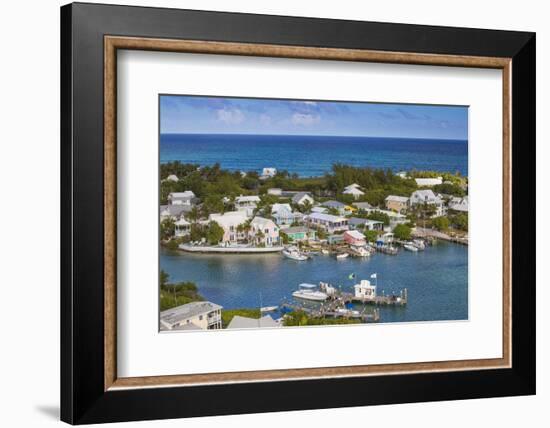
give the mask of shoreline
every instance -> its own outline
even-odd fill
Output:
[[[184,244],[180,244],[177,249],[184,252],[195,253],[232,254],[257,254],[274,253],[281,252],[284,248],[283,246],[265,247],[231,247],[209,246],[195,246]]]

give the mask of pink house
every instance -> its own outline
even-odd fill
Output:
[[[249,234],[250,238],[255,245],[263,245],[266,247],[277,246],[279,243],[279,228],[272,220],[256,216],[250,223],[251,228]]]
[[[352,230],[350,231],[346,231],[343,236],[345,242],[351,245],[358,246],[365,246],[366,244],[365,236],[360,232],[356,230]]]

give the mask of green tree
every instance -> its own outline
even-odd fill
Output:
[[[223,228],[216,222],[215,221],[211,221],[208,226],[208,228],[206,234],[206,238],[209,244],[214,245],[218,244],[223,239],[224,233],[225,233]]]
[[[410,239],[411,237],[411,228],[405,224],[400,224],[395,227],[393,231],[394,235],[397,239],[405,241]]]
[[[367,242],[374,242],[377,240],[378,236],[378,235],[377,231],[373,230],[364,230],[363,233]]]
[[[205,234],[203,228],[198,224],[192,224],[190,228],[190,230],[189,237],[190,241],[201,241],[205,236]]]
[[[439,231],[444,231],[448,229],[450,224],[448,218],[446,217],[437,217],[433,219],[432,220],[432,227],[438,230]]]
[[[386,227],[390,224],[390,218],[387,214],[380,211],[372,211],[372,212],[366,215],[366,218],[371,220],[383,222]]]
[[[174,236],[175,230],[175,224],[174,220],[170,218],[166,218],[161,222],[160,227],[160,236],[162,240],[167,240]]]
[[[165,272],[165,271],[161,269],[159,277],[160,287],[165,287],[169,280],[169,274]]]
[[[464,213],[461,213],[456,215],[452,218],[452,222],[459,230],[468,231],[468,215]]]
[[[203,217],[207,217],[213,213],[223,213],[224,209],[224,204],[222,200],[222,196],[218,194],[209,195],[205,198],[201,208],[202,208],[202,213],[201,213]]]

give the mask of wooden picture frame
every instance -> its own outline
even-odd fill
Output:
[[[535,388],[535,266],[534,257],[535,35],[528,33],[359,22],[85,4],[72,4],[61,8],[62,94],[62,299],[61,303],[62,353],[62,420],[72,423],[87,423],[226,414],[512,395],[534,394]],[[116,49],[275,57],[469,67],[502,69],[503,79],[503,255],[503,358],[495,359],[279,370],[232,373],[118,378],[116,366]],[[213,406],[202,398],[215,391],[227,398]],[[315,399],[302,398],[315,389]],[[270,399],[254,400],[258,395]],[[292,388],[284,387],[292,380]]]

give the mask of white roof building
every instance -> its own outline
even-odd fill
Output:
[[[246,222],[248,218],[244,211],[230,211],[232,212],[227,212],[223,214],[215,213],[209,215],[209,221],[214,221],[219,224],[222,228],[227,229],[238,226],[238,225]]]
[[[309,193],[305,192],[300,192],[298,193],[297,193],[293,196],[292,201],[294,204],[301,205],[305,204],[307,200],[310,204],[314,204],[314,200]]]
[[[162,330],[172,330],[211,329],[218,329],[222,327],[221,316],[221,312],[222,306],[206,301],[198,301],[189,303],[160,312],[160,322]]]
[[[460,212],[466,212],[466,214],[469,210],[469,205],[468,196],[464,196],[463,198],[457,197],[453,197],[449,202],[449,209]]]
[[[235,200],[236,204],[243,204],[258,203],[261,201],[260,197],[255,195],[247,196],[239,195],[241,196],[236,197]]]
[[[398,196],[394,195],[390,195],[386,197],[385,201],[389,201],[401,203],[407,203],[409,199],[408,197]]]
[[[267,315],[257,319],[235,315],[232,319],[226,329],[236,329],[259,328],[275,328],[282,326],[274,320],[271,316]]]
[[[262,169],[262,173],[260,177],[260,178],[265,179],[273,177],[277,174],[277,169],[273,167],[267,167]]]
[[[187,190],[189,191],[179,192],[173,192],[168,195],[168,202],[171,204],[176,205],[180,205],[184,204],[186,205],[190,205],[193,199],[196,197],[193,191]]]
[[[285,210],[291,213],[292,211],[290,204],[286,203],[276,203],[272,205],[271,212],[272,214],[276,214],[281,210]]]
[[[351,184],[345,187],[344,190],[358,189],[361,187],[356,183],[352,183],[354,184]]]
[[[415,180],[417,185],[421,187],[431,187],[437,185],[439,185],[443,183],[443,181],[442,177],[437,177],[439,178],[416,178]]]
[[[169,175],[165,180],[168,181],[177,182],[179,181],[178,177],[174,174]]]
[[[411,205],[414,205],[420,203],[437,204],[441,204],[443,203],[442,199],[435,195],[432,190],[418,190],[413,192],[410,199]]]
[[[350,188],[346,188],[342,193],[347,195],[351,195],[356,199],[366,194],[358,188],[356,187],[352,187]]]

